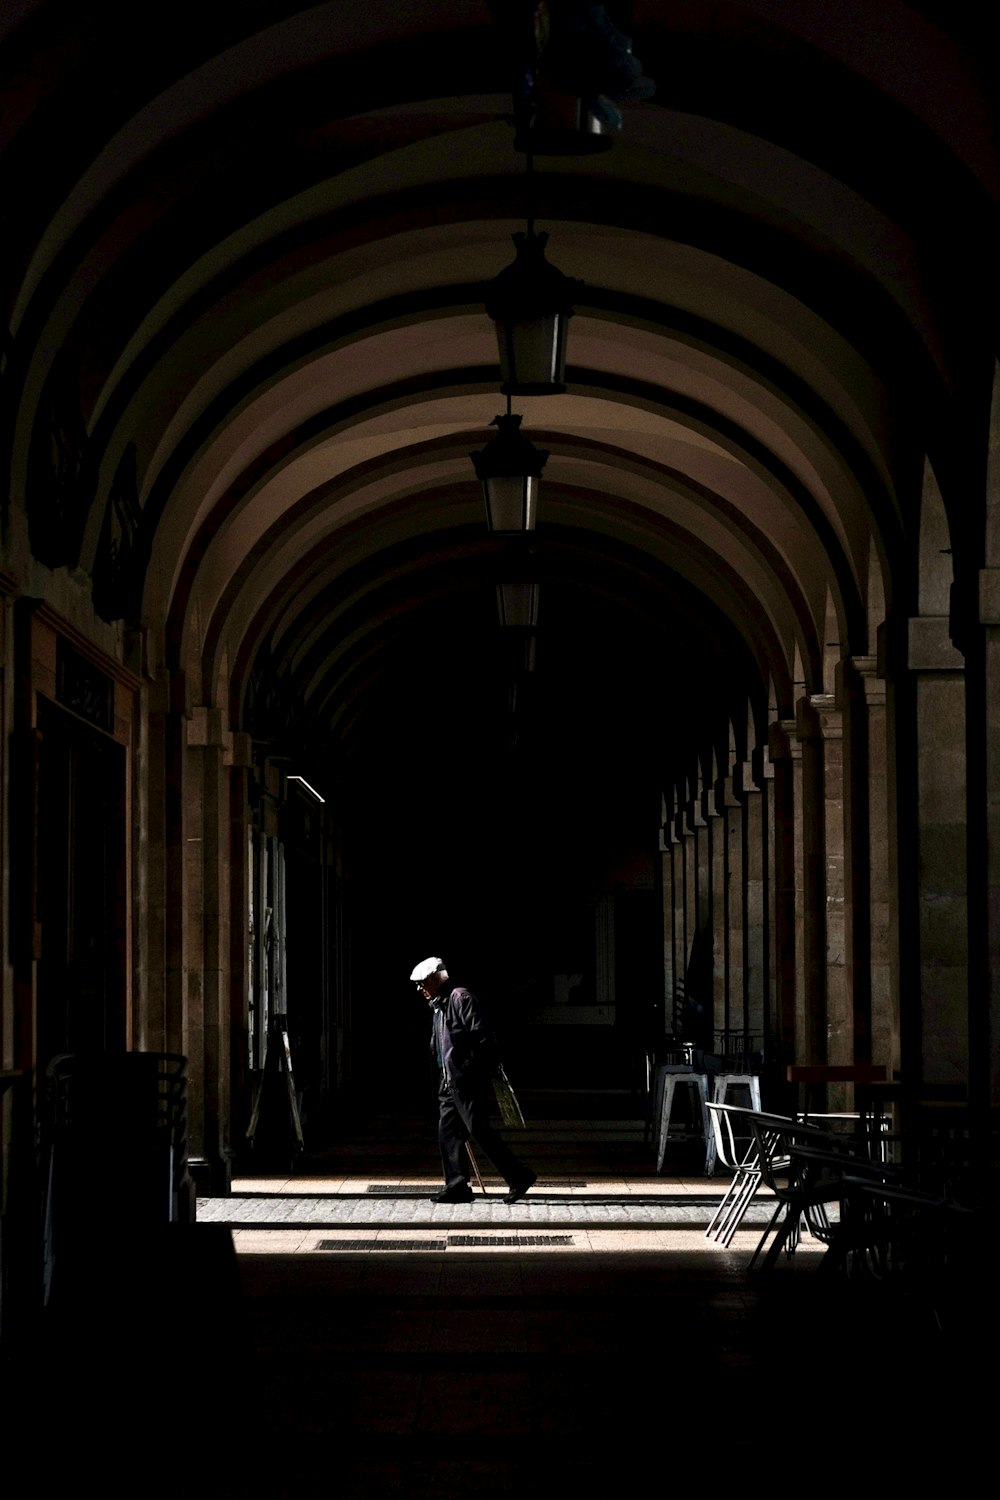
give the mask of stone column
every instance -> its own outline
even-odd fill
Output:
[[[248,734],[236,731],[229,740],[225,760],[228,770],[229,917],[228,1001],[230,1076],[231,1080],[228,1137],[234,1158],[238,1153],[250,1115],[249,1040],[248,1002],[250,989],[249,920],[251,878],[249,841],[250,835],[250,812],[249,787],[252,768],[252,741]]]
[[[859,803],[864,798],[866,845],[856,850],[855,864],[864,866],[867,888],[863,893],[867,912],[856,912],[859,926],[867,917],[867,968],[868,1036],[871,1062],[885,1065],[889,1079],[900,1066],[900,1036],[898,972],[895,950],[896,924],[893,917],[893,895],[890,860],[889,789],[889,752],[886,683],[874,656],[857,656],[850,660],[858,691],[853,695],[855,711],[863,718],[863,778],[851,777]]]
[[[986,567],[980,575],[979,617],[983,635],[984,751],[986,862],[985,942],[985,994],[982,998],[984,1012],[976,1033],[988,1055],[988,1103],[994,1107],[1000,1103],[1000,369],[995,369],[986,491]]]
[[[741,852],[742,842],[739,818],[739,800],[733,793],[732,777],[720,777],[712,790],[712,925],[715,953],[715,1028],[719,1031],[731,1031],[742,1027],[742,920],[733,918],[733,908],[742,913],[742,901],[738,898],[742,888],[742,866],[738,865],[735,884],[733,878],[732,828],[736,830],[736,853]],[[733,952],[733,938],[736,934],[739,942]],[[732,982],[735,976],[739,981],[738,987]]]
[[[733,1030],[745,1029],[746,999],[746,890],[744,856],[744,804],[739,795],[735,770],[730,780],[730,798],[725,811],[726,833],[726,862],[728,929],[728,989],[729,1025]]]
[[[853,1020],[847,1003],[844,943],[843,833],[841,716],[832,695],[822,694],[798,700],[795,732],[802,745],[802,829],[804,904],[803,919],[806,1062],[850,1063],[853,1059]]]
[[[672,1033],[673,1013],[673,1000],[678,972],[677,961],[677,936],[675,932],[675,889],[674,854],[675,844],[672,826],[669,821],[660,826],[661,900],[663,928],[663,966],[664,1006],[663,1029],[666,1034]]]
[[[696,792],[686,809],[686,870],[687,874],[686,907],[688,935],[687,947],[686,988],[688,1004],[695,1003],[702,1041],[706,1047],[711,1047],[712,1010],[711,956],[707,946],[711,940],[709,921],[709,885],[710,865],[707,855],[707,825],[703,815],[700,795]]]
[[[986,1011],[981,1028],[985,1033],[989,1056],[989,1104],[995,1108],[1000,1102],[1000,565],[983,571],[980,586],[980,617],[984,632],[986,745],[986,787],[985,804],[987,851],[986,955],[987,979]],[[998,536],[995,549],[1000,553],[1000,540]]]
[[[187,680],[183,673],[163,669],[149,682],[146,694],[146,884],[147,902],[144,952],[146,968],[141,989],[144,999],[137,1021],[135,1045],[141,1050],[186,1053],[184,1025],[186,969],[186,884],[184,858],[184,785],[186,729],[189,706]]]
[[[674,815],[672,827],[672,847],[671,852],[673,899],[674,989],[669,999],[671,1020],[676,1033],[676,1025],[683,1011],[684,986],[688,949],[688,930],[686,916],[687,911],[685,898],[687,881],[686,846],[682,814],[678,812]]]
[[[920,956],[920,1024],[923,1082],[932,1084],[965,1083],[969,1080],[967,860],[967,812],[965,686],[964,658],[951,642],[948,617],[925,615],[910,619],[908,666],[914,678],[916,733],[917,902]]]
[[[752,762],[744,762],[737,769],[743,806],[743,827],[742,876],[745,902],[743,934],[744,942],[744,1029],[764,1035],[766,1028],[766,843],[765,797],[762,789],[763,777],[758,777]]]
[[[773,814],[773,863],[771,881],[773,893],[775,961],[775,997],[769,1055],[777,1048],[779,1067],[805,1057],[805,994],[802,933],[803,909],[801,798],[801,745],[795,736],[795,720],[781,720],[771,726],[769,758],[774,769],[772,802]]]
[[[187,989],[187,1044],[190,1086],[197,1094],[196,1077],[200,1085],[202,1122],[199,1154],[213,1190],[227,1192],[231,1178],[230,1121],[230,1001],[229,862],[230,840],[227,756],[231,756],[231,737],[226,733],[223,710],[206,706],[195,708],[188,723],[187,832],[185,840],[188,906],[188,936],[191,958]]]

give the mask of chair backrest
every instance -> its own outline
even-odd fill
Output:
[[[708,1101],[707,1107],[711,1118],[717,1158],[726,1169],[735,1171],[742,1167],[753,1167],[756,1163],[758,1147],[752,1129],[751,1120],[756,1113],[746,1107]]]
[[[796,1121],[787,1117],[776,1117],[752,1112],[749,1122],[753,1132],[762,1180],[771,1191],[778,1193],[784,1185],[784,1179],[790,1165],[789,1147]]]
[[[779,1195],[787,1187],[792,1161],[791,1151],[798,1146],[831,1153],[838,1144],[838,1139],[831,1131],[792,1118],[747,1111],[757,1147],[762,1178],[767,1187]]]
[[[740,1106],[709,1104],[713,1120],[724,1118],[730,1141],[742,1131],[752,1140],[748,1153],[737,1157],[736,1165],[744,1166],[753,1160],[759,1170],[766,1185],[774,1190],[777,1178],[784,1175],[789,1165],[788,1145],[801,1128],[809,1135],[810,1127],[802,1127],[792,1117],[754,1110]]]
[[[738,1166],[735,1157],[735,1145],[729,1123],[721,1106],[709,1101],[707,1105],[712,1126],[717,1161],[728,1170],[733,1171]]]

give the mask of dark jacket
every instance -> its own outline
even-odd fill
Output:
[[[473,993],[459,985],[450,985],[439,993],[430,1003],[432,1022],[431,1054],[434,1061],[442,1070],[446,1080],[453,1090],[461,1094],[472,1094],[488,1086],[498,1059],[496,1042],[481,1003]]]

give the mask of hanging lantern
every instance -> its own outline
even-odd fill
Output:
[[[549,456],[548,451],[535,448],[520,431],[521,415],[508,413],[494,418],[492,423],[499,431],[484,448],[470,455],[477,475],[482,483],[489,527],[495,533],[520,533],[534,530],[540,474]]]
[[[516,116],[515,149],[528,154],[570,156],[592,155],[609,150],[622,124],[621,115],[608,100],[585,100],[576,95],[547,90],[535,93],[532,109]]]
[[[533,580],[504,581],[497,585],[497,600],[500,623],[509,643],[511,665],[520,673],[529,674],[534,671],[536,651],[536,632],[538,623],[539,585]]]
[[[514,261],[495,277],[489,287],[486,303],[487,315],[495,322],[501,371],[501,390],[506,394],[554,394],[564,392],[567,324],[573,313],[573,299],[583,287],[582,282],[566,276],[544,258],[548,235],[530,230],[513,234],[517,254]]]
[[[537,627],[538,619],[539,585],[534,581],[521,580],[498,583],[497,588],[497,600],[501,627],[526,630],[532,630]]]

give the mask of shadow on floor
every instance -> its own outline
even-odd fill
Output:
[[[91,1238],[34,1352],[34,1386],[8,1392],[8,1419],[28,1423],[40,1408],[47,1464],[66,1478],[98,1481],[103,1494],[265,1497],[269,1500],[537,1496],[645,1491],[652,1474],[664,1483],[751,1482],[753,1475],[812,1486],[827,1473],[872,1487],[936,1474],[938,1464],[973,1466],[989,1435],[982,1346],[993,1334],[968,1320],[942,1330],[922,1307],[821,1274],[816,1255],[782,1260],[768,1277],[747,1274],[747,1252],[700,1248],[601,1254],[546,1251],[234,1256],[230,1236],[196,1224],[168,1245]],[[399,1176],[428,1170],[429,1135],[416,1126],[399,1137],[382,1120],[303,1162],[303,1179],[353,1170]],[[608,1170],[607,1142],[561,1143],[540,1169],[597,1176]],[[648,1149],[617,1134],[616,1171],[651,1176]]]

